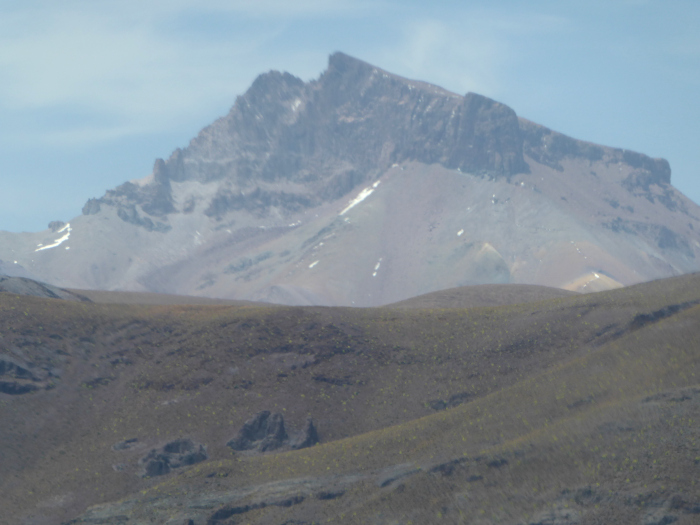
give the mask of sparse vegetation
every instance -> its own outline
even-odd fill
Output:
[[[62,523],[82,515],[77,524],[122,515],[137,523],[285,523],[433,523],[637,523],[676,518],[678,524],[693,523],[700,511],[698,422],[700,418],[700,275],[690,275],[607,292],[495,307],[418,309],[94,304],[0,294],[0,355],[9,356],[37,378],[37,391],[13,395],[0,393],[1,497],[6,522]],[[263,409],[282,414],[291,427],[300,429],[311,416],[322,442],[310,448],[279,453],[235,452],[226,446],[244,422]],[[207,460],[156,478],[145,476],[139,460],[181,438],[206,446]],[[2,381],[32,381],[4,374]],[[122,500],[86,511],[89,505]]]

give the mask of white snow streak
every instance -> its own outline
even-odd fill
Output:
[[[56,247],[69,239],[72,229],[69,222],[61,229],[56,233],[61,233],[64,231],[66,231],[65,235],[54,241],[54,243],[44,246],[40,247],[34,250],[36,252]]]
[[[342,210],[339,214],[341,216],[371,195],[378,186],[381,181],[376,181],[372,186],[364,189],[360,192],[356,198],[351,201],[346,208]]]
[[[321,261],[317,260],[315,261],[309,265],[309,267],[310,269],[316,266],[316,265]]]
[[[464,229],[461,229],[461,230],[457,232],[457,236],[461,236],[464,232]]]
[[[374,271],[372,275],[374,277],[376,277],[378,271],[381,265],[382,259],[384,258],[379,258],[379,259],[374,268]]]

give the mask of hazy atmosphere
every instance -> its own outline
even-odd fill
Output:
[[[461,94],[471,90],[510,105],[519,115],[576,138],[637,151],[670,160],[673,185],[696,202],[700,202],[700,190],[694,156],[700,127],[700,108],[696,102],[700,73],[700,4],[688,1],[667,2],[636,0],[576,3],[545,1],[523,2],[439,2],[437,6],[408,1],[303,0],[299,2],[202,0],[93,2],[69,0],[60,3],[28,0],[3,2],[0,8],[0,118],[3,123],[0,150],[0,230],[42,231],[50,220],[67,220],[79,214],[85,201],[126,180],[149,175],[156,157],[167,157],[176,147],[183,146],[204,126],[224,115],[257,75],[272,69],[287,71],[308,82],[325,70],[329,53],[341,51],[400,75],[434,83]]]

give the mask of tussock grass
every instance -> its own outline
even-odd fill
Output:
[[[207,306],[147,306],[69,303],[0,294],[0,349],[5,353],[47,370],[61,369],[44,381],[52,387],[26,396],[2,396],[0,440],[3,450],[2,499],[9,516],[32,516],[38,522],[55,523],[76,515],[88,505],[139,495],[131,510],[159,520],[171,498],[241,490],[306,479],[342,484],[346,495],[325,501],[310,497],[286,511],[279,506],[252,510],[245,515],[252,522],[286,516],[319,516],[360,523],[380,514],[404,520],[466,519],[517,523],[570,499],[561,492],[591,485],[637,497],[644,489],[668,495],[675,490],[696,490],[692,473],[698,445],[685,435],[697,431],[693,395],[688,403],[643,400],[700,384],[699,356],[700,284],[699,276],[686,276],[608,292],[492,308],[414,310]],[[315,418],[323,443],[310,449],[259,456],[233,455],[224,445],[247,418],[262,409],[281,411],[290,426],[299,427],[307,415]],[[138,478],[138,458],[163,443],[183,435],[207,444],[211,460],[179,471],[164,480]],[[639,517],[647,510],[606,501],[598,510],[573,502],[577,512]],[[384,471],[405,464],[418,471],[382,487],[376,484]],[[429,402],[454,398],[463,404],[436,413]],[[139,440],[135,449],[116,453],[111,445],[131,437]],[[436,475],[431,468],[455,461],[452,475]]]

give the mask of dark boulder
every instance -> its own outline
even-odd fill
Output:
[[[226,444],[234,450],[240,451],[253,449],[257,446],[255,442],[260,441],[266,437],[268,421],[270,415],[270,411],[261,411],[252,418],[246,421],[239,431],[237,436]]]
[[[159,476],[167,474],[173,469],[194,464],[209,459],[204,445],[196,443],[189,439],[178,439],[168,443],[159,449],[153,449],[144,457],[139,462],[145,467],[142,476],[147,477]]]
[[[315,444],[319,441],[318,434],[311,419],[307,420],[305,428],[291,440],[286,430],[283,416],[278,413],[272,414],[268,411],[261,411],[243,424],[236,437],[227,442],[227,446],[237,451],[244,451],[255,450],[259,452],[268,452],[287,446],[292,449],[306,448]]]
[[[53,221],[49,222],[48,227],[52,232],[56,232],[60,230],[66,226],[66,223],[62,221]]]
[[[305,427],[296,439],[291,442],[290,445],[292,449],[298,449],[307,448],[313,446],[319,442],[319,436],[311,418],[307,418]]]
[[[279,413],[275,413],[268,419],[267,432],[259,446],[259,451],[264,452],[274,450],[284,445],[288,439],[288,436],[285,429],[283,416]]]

